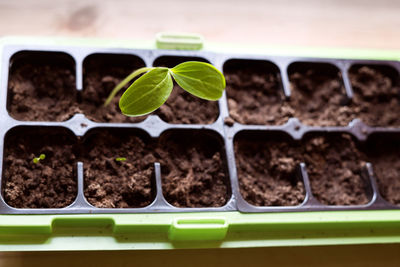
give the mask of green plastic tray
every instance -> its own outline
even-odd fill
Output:
[[[258,213],[222,212],[206,212],[143,214],[26,215],[0,215],[0,251],[105,250],[154,249],[193,248],[206,248],[292,246],[362,244],[385,243],[400,243],[400,210],[367,210],[365,211],[333,211]],[[218,52],[266,54],[271,55],[308,57],[343,58],[396,61],[400,59],[400,51],[298,48],[282,47],[237,47],[233,45],[204,44],[204,50]],[[139,48],[152,49],[156,48],[156,43],[130,40],[125,41],[90,39],[8,37],[0,40],[0,45],[43,45],[94,46],[106,48]],[[199,48],[198,39],[193,38],[194,48]],[[166,48],[180,48],[170,44]]]

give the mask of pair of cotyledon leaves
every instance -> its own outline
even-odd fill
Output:
[[[133,83],[124,93],[120,99],[119,106],[123,114],[130,116],[138,116],[150,113],[159,108],[167,100],[171,93],[173,88],[173,78],[179,86],[186,91],[202,99],[211,100],[217,100],[221,97],[226,85],[224,75],[212,65],[204,62],[189,61],[180,64],[172,68],[161,67],[147,68],[142,68],[134,72],[116,86],[105,104],[107,105],[119,90],[122,88],[135,77],[145,72],[147,72]]]

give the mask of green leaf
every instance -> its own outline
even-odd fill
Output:
[[[168,98],[171,93],[173,86],[173,82],[168,68],[156,68],[143,75],[132,84],[124,93],[121,97],[119,102],[119,106],[124,115],[131,116],[138,116],[150,113],[160,107]]]
[[[200,98],[208,100],[217,100],[221,97],[226,85],[224,76],[220,71],[210,64],[202,62],[189,61],[180,64],[171,69],[172,75],[180,87],[190,93]]]
[[[112,100],[115,96],[123,87],[134,79],[134,78],[143,73],[151,70],[155,68],[148,67],[144,67],[134,71],[118,84],[116,85],[106,100],[104,104],[104,106],[105,106],[109,105]]]

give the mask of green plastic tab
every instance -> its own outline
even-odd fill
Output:
[[[189,218],[185,219],[181,218],[179,219],[175,219],[169,230],[169,240],[174,241],[218,241],[223,240],[226,236],[228,228],[228,225],[225,219],[219,218],[201,218],[197,219]]]
[[[200,50],[203,48],[204,38],[200,35],[196,34],[184,33],[163,32],[156,35],[156,46],[158,49],[177,50]]]

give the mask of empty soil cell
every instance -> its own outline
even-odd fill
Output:
[[[10,61],[11,64],[9,73],[8,88],[8,110],[11,116],[18,120],[31,121],[65,121],[78,111],[76,103],[75,64],[73,58],[65,53],[51,52],[19,52],[12,57]]]
[[[271,134],[268,136],[261,136],[254,134],[247,134],[243,132],[236,137],[234,142],[237,170],[241,194],[246,201],[253,205],[260,206],[295,206],[301,204],[305,197],[305,192],[302,180],[298,175],[298,167],[300,162],[301,154],[298,146],[285,134]]]
[[[340,134],[322,135],[317,134],[308,136],[303,140],[303,148],[304,162],[306,163],[308,175],[310,180],[313,195],[323,204],[330,205],[359,205],[368,203],[370,199],[370,186],[365,176],[365,158],[358,148],[355,142],[351,136],[346,134]]]
[[[147,206],[153,201],[154,197],[153,183],[154,163],[156,161],[151,148],[148,143],[149,138],[142,133],[137,131],[110,129],[112,130],[101,129],[88,134],[83,143],[82,159],[84,167],[84,182],[85,186],[84,193],[89,203],[99,208],[137,208]],[[125,160],[118,161],[118,158],[125,158]]]
[[[5,140],[2,194],[7,204],[16,208],[60,208],[65,207],[72,203],[75,199],[77,194],[77,180],[75,174],[76,157],[75,144],[75,139],[71,133],[61,128],[18,127],[8,132]],[[37,163],[32,162],[34,158],[41,154],[45,154],[45,158]]]
[[[94,131],[85,138],[82,159],[84,163],[85,196],[92,205],[102,208],[135,208],[147,206],[153,201],[155,196],[154,177],[154,163],[159,162],[161,166],[162,176],[163,193],[167,201],[171,204],[178,207],[215,207],[222,206],[227,202],[229,190],[228,179],[223,163],[222,148],[218,140],[208,135],[190,132],[168,132],[164,134],[157,140],[153,140],[138,132],[126,130],[103,130]],[[127,158],[123,161],[116,161],[121,157]]]
[[[400,127],[400,98],[399,75],[397,71],[391,67],[380,65],[355,65],[349,69],[349,76],[354,93],[354,97],[353,101],[354,111],[360,119],[370,126],[381,126],[385,127],[392,126]]]
[[[381,196],[389,202],[395,205],[400,205],[400,136],[397,134],[375,134],[368,139],[366,148],[367,150],[368,160],[372,163],[375,176]]]
[[[284,102],[284,96],[281,84],[279,70],[275,65],[267,61],[253,60],[244,60],[234,59],[227,61],[224,65],[223,69],[227,84],[226,91],[228,100],[229,112],[231,118],[237,122],[244,124],[259,124],[278,125],[283,124],[291,117],[293,112]]]
[[[155,151],[161,165],[163,194],[167,201],[171,204],[178,207],[219,207],[224,205],[228,200],[230,196],[230,192],[227,171],[223,149],[222,141],[216,136],[207,131],[196,132],[188,131],[171,131],[162,135],[159,141],[159,146]]]
[[[144,120],[147,116],[133,117],[128,117],[122,114],[118,105],[120,97],[126,89],[131,83],[127,84],[114,98],[108,106],[103,106],[105,101],[115,86],[131,73],[135,70],[145,66],[143,60],[138,57],[133,55],[115,54],[92,54],[85,59],[83,65],[83,89],[81,97],[80,110],[90,119],[97,122],[139,122]]]
[[[209,101],[198,98],[185,91],[178,85],[174,81],[174,87],[169,99],[154,113],[157,115],[163,120],[169,123],[178,124],[210,124],[217,120],[219,114],[218,103],[217,101]],[[206,62],[205,59],[194,57],[182,57],[164,56],[155,60],[153,66],[173,67],[186,61],[197,61]]]
[[[290,107],[294,115],[304,124],[312,126],[346,126],[349,122],[355,118],[350,107],[346,105],[349,102],[345,92],[340,71],[334,65],[323,63],[308,63],[298,62],[290,65],[288,71],[291,88]]]

